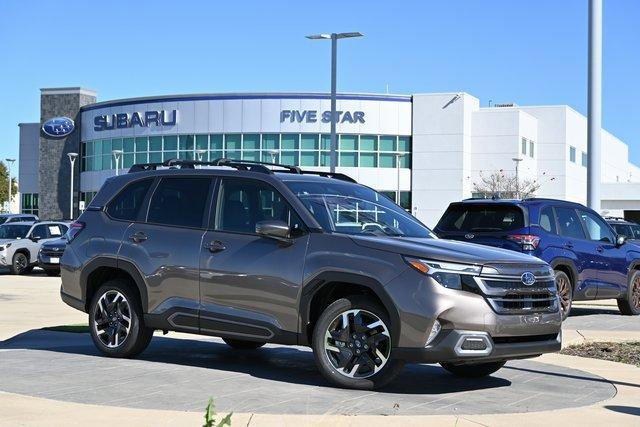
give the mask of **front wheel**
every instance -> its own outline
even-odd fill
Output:
[[[627,295],[623,298],[617,300],[617,302],[620,312],[625,315],[640,315],[640,271],[634,271],[628,284]]]
[[[569,277],[565,272],[559,270],[555,270],[555,278],[558,295],[560,303],[560,307],[563,321],[568,317],[572,307],[573,287],[571,281]]]
[[[25,274],[29,272],[29,259],[27,255],[21,252],[19,252],[14,254],[12,261],[11,267],[10,269],[12,274],[17,275]]]
[[[314,327],[312,345],[317,366],[325,378],[339,387],[367,390],[380,388],[392,381],[399,373],[404,365],[404,361],[392,359],[392,346],[393,338],[390,320],[385,310],[368,297],[352,296],[337,300],[328,306],[320,316]]]
[[[506,361],[499,361],[497,362],[493,362],[473,364],[461,364],[441,363],[441,366],[446,370],[456,376],[467,378],[478,378],[490,375],[501,369],[505,365]]]
[[[89,323],[91,336],[97,348],[106,355],[112,357],[132,357],[143,351],[151,341],[153,334],[153,330],[144,326],[140,304],[135,295],[131,292],[127,282],[116,279],[107,282],[99,288],[93,297],[89,313]]]

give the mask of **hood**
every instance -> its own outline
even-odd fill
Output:
[[[0,239],[0,245],[3,245],[7,243],[12,243],[16,241],[16,239]]]
[[[546,265],[545,262],[533,256],[509,250],[491,247],[470,243],[442,239],[420,238],[365,236],[351,236],[354,242],[361,246],[416,257],[448,262],[482,265],[487,264],[511,264]]]
[[[43,248],[60,248],[64,249],[65,248],[67,243],[66,239],[60,238],[58,239],[57,239],[45,242],[42,245]]]

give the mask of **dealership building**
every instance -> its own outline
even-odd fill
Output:
[[[74,217],[88,203],[108,177],[125,172],[135,163],[161,162],[176,158],[208,161],[218,158],[257,160],[294,165],[313,170],[328,170],[330,139],[330,95],[323,93],[234,93],[155,96],[97,102],[97,92],[77,87],[41,89],[40,123],[20,123],[19,183],[21,212],[38,213],[41,218],[69,218],[73,198]],[[586,203],[587,125],[585,117],[566,105],[537,106],[497,105],[482,109],[478,99],[466,93],[431,93],[408,95],[370,94],[339,94],[337,101],[338,162],[336,170],[388,195],[428,225],[433,227],[450,202],[478,195],[474,185],[494,172],[513,176],[517,164],[520,181],[535,181],[539,186],[535,196],[557,198]],[[602,130],[602,208],[605,213],[640,219],[640,169],[628,161],[628,146],[611,134]],[[68,153],[79,153],[72,170]]]

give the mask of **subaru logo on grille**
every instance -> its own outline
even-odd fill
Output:
[[[474,234],[470,233],[467,234],[466,233],[464,237],[467,239],[472,239],[476,236]]]
[[[536,281],[535,275],[531,272],[526,272],[522,274],[521,279],[522,283],[527,286],[532,286]]]
[[[49,136],[58,138],[66,136],[73,132],[75,125],[73,120],[69,118],[65,117],[57,117],[48,120],[44,122],[42,126],[42,130],[45,134]]]

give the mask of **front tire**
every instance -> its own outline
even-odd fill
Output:
[[[137,298],[131,291],[127,282],[119,279],[107,281],[93,296],[89,312],[89,325],[92,339],[95,345],[101,352],[110,357],[125,358],[135,356],[144,350],[149,344],[153,335],[153,329],[145,327],[139,302]]]
[[[223,338],[224,342],[231,347],[238,350],[253,350],[261,347],[265,345],[265,342],[249,341],[245,340],[241,340],[229,338]]]
[[[573,285],[569,277],[565,272],[560,270],[555,270],[555,278],[557,290],[560,302],[560,308],[562,315],[562,321],[566,320],[570,313],[572,305],[573,289]]]
[[[392,343],[394,338],[390,320],[385,310],[370,298],[359,296],[351,296],[334,301],[321,314],[314,327],[312,345],[317,366],[324,377],[333,384],[340,387],[365,390],[372,390],[385,386],[397,376],[404,366],[404,361],[392,358]]]
[[[29,260],[28,256],[22,252],[14,253],[10,270],[11,274],[18,275],[25,274],[30,271]]]
[[[443,368],[455,376],[466,378],[478,378],[487,376],[493,374],[505,365],[506,361],[499,361],[497,362],[493,362],[474,364],[462,364],[440,363]]]
[[[640,315],[640,271],[636,270],[632,275],[628,285],[626,297],[618,299],[617,302],[620,312],[624,315]]]

